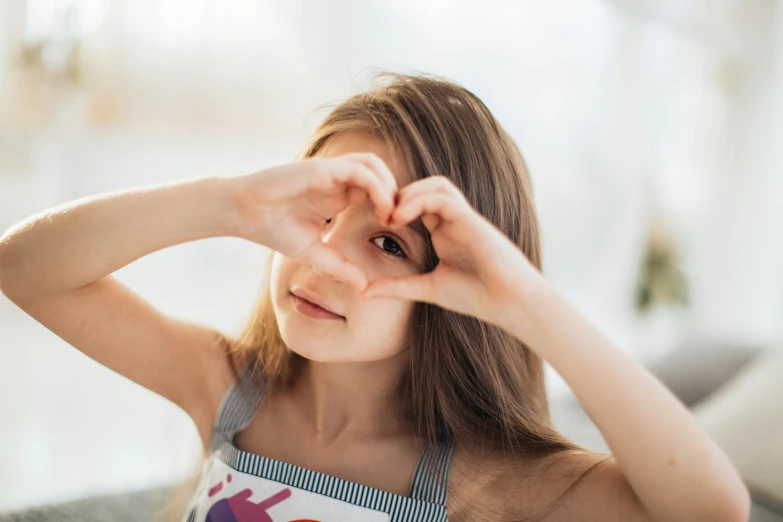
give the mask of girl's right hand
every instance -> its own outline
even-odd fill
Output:
[[[301,263],[310,265],[319,270],[356,283],[363,290],[368,282],[360,269],[322,242],[322,231],[326,222],[350,205],[361,202],[368,197],[372,200],[376,214],[381,223],[387,224],[394,209],[397,180],[381,158],[371,153],[351,153],[331,158],[313,157],[264,169],[255,173],[236,178],[241,184],[238,201],[240,221],[239,237],[259,243]]]

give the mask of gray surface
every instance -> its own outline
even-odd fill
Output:
[[[783,521],[783,505],[778,501],[767,494],[759,490],[754,491],[751,487],[751,493],[754,500],[752,508],[752,515],[750,520],[753,522],[779,522]]]
[[[734,342],[715,338],[688,338],[660,360],[650,365],[649,370],[674,394],[686,405],[690,407],[707,397],[726,382],[768,347],[762,344]]]
[[[771,509],[763,505],[757,503],[753,503],[752,512],[750,520],[752,522],[779,522],[783,521],[783,513],[780,512],[776,513]]]
[[[23,510],[0,514],[0,522],[133,522],[141,521],[148,522],[162,522],[164,518],[163,513],[173,490],[170,486],[119,494],[97,496],[61,503],[31,508]]]

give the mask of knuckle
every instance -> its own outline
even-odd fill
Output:
[[[332,162],[328,161],[317,160],[313,161],[310,172],[316,177],[323,177],[327,176],[330,172],[334,170]]]
[[[450,179],[441,174],[438,174],[432,177],[432,182],[436,189],[442,191],[446,191],[452,189],[453,185]]]

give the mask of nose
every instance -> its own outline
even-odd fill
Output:
[[[330,223],[324,225],[321,234],[321,239],[322,243],[336,252],[343,258],[353,262],[352,258],[349,254],[349,250],[350,236],[351,232],[348,225],[348,220],[345,219],[339,220],[335,217],[330,220]],[[316,274],[320,274],[335,278],[335,277],[311,265],[311,267]]]
[[[345,257],[348,252],[352,234],[354,233],[351,224],[350,216],[341,215],[333,217],[324,224],[321,231],[321,242],[333,249]]]

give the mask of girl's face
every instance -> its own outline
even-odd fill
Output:
[[[388,297],[364,298],[355,284],[315,270],[312,266],[301,264],[275,251],[272,264],[271,285],[272,303],[283,340],[291,350],[308,359],[324,362],[346,362],[375,361],[389,358],[406,350],[407,333],[414,302]],[[391,229],[384,227],[375,215],[372,200],[366,200],[348,207],[323,226],[322,240],[362,270],[369,281],[380,278],[414,275],[420,271],[426,250],[426,241],[410,227]],[[345,133],[335,138],[318,155],[322,157],[333,157],[352,152],[373,152],[385,162],[397,179],[398,187],[402,188],[411,178],[406,168],[394,158],[385,143],[365,134]],[[299,310],[292,292],[312,294],[344,319],[312,318]]]

